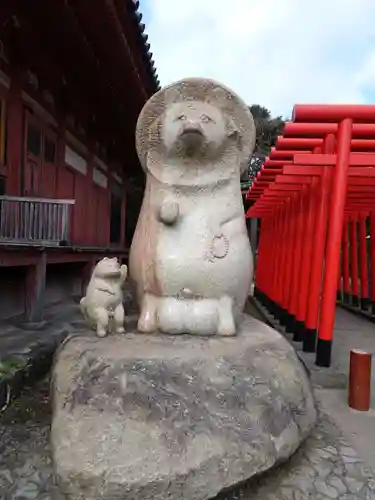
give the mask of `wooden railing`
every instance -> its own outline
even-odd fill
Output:
[[[0,196],[0,243],[7,244],[44,245],[54,246],[65,245],[69,243],[70,239],[70,229],[71,209],[76,200],[64,199],[50,199],[23,197],[5,196]]]

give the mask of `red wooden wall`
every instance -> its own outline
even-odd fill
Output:
[[[7,102],[8,165],[0,166],[0,174],[8,177],[6,184],[6,193],[10,195],[20,195],[45,198],[74,199],[76,203],[71,211],[71,243],[75,245],[102,247],[110,247],[110,186],[113,179],[108,178],[107,188],[100,187],[93,182],[93,173],[94,153],[89,151],[84,155],[80,152],[75,151],[87,160],[87,171],[85,175],[65,163],[65,146],[67,142],[65,135],[65,130],[57,125],[58,120],[55,116],[56,124],[52,125],[31,106],[22,101],[22,93],[19,88],[13,88],[13,81],[9,90],[0,84],[0,99]],[[28,138],[28,129],[30,125],[40,136],[40,148],[31,147]],[[123,233],[120,246],[124,246],[124,235]],[[39,141],[34,137],[34,143]],[[74,150],[73,145],[67,144]],[[123,218],[126,213],[123,209]],[[123,219],[122,226],[126,225]],[[19,126],[22,121],[23,127]],[[108,173],[103,171],[104,176]]]

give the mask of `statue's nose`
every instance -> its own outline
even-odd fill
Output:
[[[196,133],[203,135],[200,124],[196,121],[191,120],[184,122],[183,130],[183,134],[187,134],[192,133],[198,134]]]

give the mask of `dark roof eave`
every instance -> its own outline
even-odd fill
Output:
[[[142,18],[142,14],[139,10],[139,6],[140,4],[139,0],[131,0],[133,7],[133,17],[134,21],[137,25],[137,28],[142,45],[144,58],[147,60],[146,64],[148,67],[148,71],[151,80],[154,85],[155,92],[160,89],[160,81],[159,81],[155,66],[155,63],[152,58],[152,54],[150,51],[151,47],[148,41],[148,36],[144,33],[145,25],[141,22]]]

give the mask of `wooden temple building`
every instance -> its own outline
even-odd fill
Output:
[[[80,293],[83,281],[95,262],[106,255],[125,260],[137,216],[142,193],[143,176],[136,153],[134,136],[137,117],[144,103],[160,87],[138,7],[140,3],[130,0],[1,0],[0,6],[0,320],[23,314],[27,321],[38,321],[46,304],[57,302],[74,293]],[[135,196],[132,186],[138,183],[141,187],[140,195]]]

